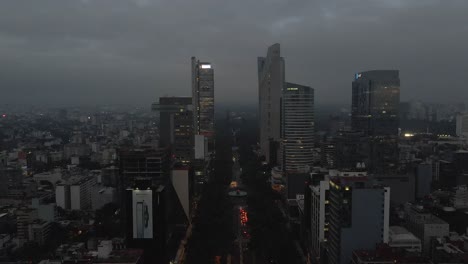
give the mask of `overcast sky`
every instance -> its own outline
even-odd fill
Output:
[[[179,0],[0,0],[0,103],[105,104],[123,103],[145,105],[164,95],[190,95],[190,56],[196,56],[202,60],[212,62],[215,68],[215,90],[217,102],[257,103],[257,56],[264,56],[269,45],[279,42],[286,61],[286,81],[313,86],[316,92],[316,103],[350,102],[351,81],[355,72],[374,69],[400,69],[402,100],[419,99],[427,101],[468,101],[468,0],[462,0]]]

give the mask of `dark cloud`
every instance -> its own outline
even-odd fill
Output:
[[[431,101],[468,101],[468,15],[468,0],[289,0],[239,0],[235,1],[199,0],[1,0],[0,7],[0,103],[119,103],[148,104],[163,95],[190,95],[190,56],[196,56],[205,61],[210,61],[215,65],[216,98],[217,102],[257,102],[256,57],[265,55],[267,46],[276,42],[281,43],[286,62],[287,80],[313,86],[316,90],[316,102],[349,102],[352,77],[355,71],[374,69],[401,69],[402,99],[414,98]]]

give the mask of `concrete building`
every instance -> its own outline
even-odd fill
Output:
[[[51,223],[47,221],[37,219],[29,223],[28,227],[29,241],[33,241],[37,243],[38,245],[42,246],[46,244],[50,234]]]
[[[183,163],[188,163],[193,156],[193,142],[194,138],[193,133],[193,120],[192,97],[159,97],[159,103],[152,104],[152,110],[160,113],[160,147],[171,147],[172,152],[175,156],[175,158]]]
[[[192,93],[193,115],[193,129],[194,135],[203,135],[206,139],[208,143],[208,150],[210,153],[214,151],[215,137],[215,125],[214,127],[215,119],[214,96],[214,69],[210,63],[206,62],[201,62],[194,57],[191,58],[192,79]]]
[[[369,137],[370,146],[368,167],[371,172],[376,172],[394,170],[397,168],[398,160],[398,138],[399,118],[400,86],[399,71],[395,70],[374,70],[355,74],[355,79],[352,84],[352,129],[355,131],[362,131],[365,135]]]
[[[272,156],[275,156],[277,149],[271,147],[276,145],[280,142],[281,132],[281,100],[282,92],[285,86],[285,65],[284,58],[280,56],[280,44],[276,43],[268,48],[267,57],[257,57],[258,67],[259,95],[259,110],[260,148],[261,154],[265,156],[267,162],[274,164],[278,161],[276,160],[272,160]]]
[[[64,155],[66,159],[70,159],[72,156],[76,156],[80,157],[89,155],[91,153],[91,149],[88,145],[84,144],[75,143],[71,143],[64,146]]]
[[[54,222],[56,217],[56,204],[54,203],[49,203],[44,201],[44,199],[34,198],[32,198],[31,203],[31,207],[37,210],[37,215],[38,219],[39,219],[50,222]]]
[[[459,209],[468,209],[468,187],[465,185],[461,186],[457,186],[454,190],[452,195],[451,200],[452,203],[454,208]]]
[[[344,264],[350,262],[354,250],[365,250],[374,249],[376,244],[388,242],[389,226],[390,188],[377,186],[370,183],[364,173],[354,172],[338,172],[336,176],[330,176],[329,206],[330,208],[330,217],[329,226],[324,229],[330,232],[327,246],[328,250],[329,263],[339,263]]]
[[[423,163],[418,164],[416,174],[416,197],[418,198],[422,198],[425,196],[429,195],[431,192],[431,187],[433,175],[432,174],[433,170],[432,169],[432,164],[430,163],[425,162]]]
[[[190,178],[190,173],[188,167],[180,167],[174,168],[171,172],[171,178],[172,184],[177,195],[178,199],[182,206],[185,214],[188,220],[190,221],[191,215],[191,203],[193,179]]]
[[[286,88],[283,92],[282,101],[282,122],[281,133],[282,143],[281,154],[282,152],[281,164],[284,170],[289,173],[301,173],[309,171],[313,164],[313,158],[314,136],[315,132],[314,125],[314,90],[309,87],[292,83],[286,83]]]
[[[29,224],[35,219],[37,219],[37,210],[31,208],[25,207],[23,207],[16,210],[16,220],[17,232],[16,236],[18,240],[19,246],[21,246],[26,242],[29,240]]]
[[[309,187],[311,195],[311,203],[310,201],[311,209],[311,247],[314,258],[320,259],[322,256],[322,251],[328,240],[328,233],[330,221],[329,220],[329,198],[328,200],[330,186],[329,179],[322,174],[318,173],[311,173],[311,182]]]
[[[60,183],[56,185],[55,193],[56,203],[58,207],[60,207],[64,209],[70,209],[70,186],[66,183]]]
[[[409,252],[421,252],[422,250],[422,245],[421,240],[414,235],[406,229],[404,227],[398,226],[390,226],[389,231],[389,238],[388,245],[393,248],[400,248],[405,250]]]
[[[456,117],[456,135],[459,137],[468,137],[468,113],[461,113],[463,114],[458,114]]]
[[[422,241],[423,245],[423,252],[427,254],[430,252],[431,240],[433,238],[443,237],[449,235],[449,224],[441,219],[432,214],[428,212],[421,206],[414,206],[407,204],[406,207],[406,212],[407,228]]]
[[[91,195],[92,189],[96,182],[94,177],[85,177],[74,182],[70,184],[70,210],[90,210],[92,205],[91,200]]]

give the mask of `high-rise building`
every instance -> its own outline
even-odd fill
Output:
[[[160,113],[160,147],[171,147],[172,152],[175,156],[176,159],[183,163],[188,163],[193,156],[193,122],[192,99],[191,97],[159,97],[159,103],[152,104],[152,110]]]
[[[314,130],[314,90],[309,87],[292,83],[286,83],[286,88],[283,92],[282,105],[282,131],[281,135],[282,141],[281,147],[283,169],[288,172],[307,172],[313,164]]]
[[[350,262],[353,250],[362,249],[372,249],[378,244],[388,242],[389,222],[390,192],[390,188],[386,187],[375,186],[367,181],[367,174],[364,172],[346,172],[342,171],[335,176],[330,176],[329,206],[330,210],[329,227],[324,227],[329,233],[328,245],[327,243],[329,263],[339,263],[344,264]]]
[[[201,62],[194,57],[191,58],[192,65],[192,92],[193,114],[193,123],[194,135],[203,135],[207,141],[208,147],[208,152],[211,153],[214,151],[215,138],[214,122],[215,124],[214,105],[214,70],[210,62]]]
[[[274,164],[278,160],[272,160],[272,156],[275,157],[278,150],[276,149],[281,137],[281,98],[285,83],[285,65],[284,58],[280,56],[280,44],[276,43],[268,48],[267,57],[258,57],[258,70],[259,92],[259,111],[260,149],[261,153],[265,156],[267,162]]]
[[[352,87],[352,122],[353,130],[362,131],[371,136],[398,136],[399,117],[398,112],[400,100],[400,82],[398,70],[375,70],[358,73],[355,76]]]
[[[398,160],[398,140],[399,118],[400,88],[399,70],[372,70],[355,74],[355,79],[352,84],[352,128],[356,131],[362,131],[369,140],[369,162],[368,167],[371,172],[380,172],[397,169]]]

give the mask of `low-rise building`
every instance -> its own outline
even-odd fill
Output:
[[[400,248],[410,252],[421,252],[422,250],[422,245],[421,240],[414,235],[406,229],[404,227],[398,226],[391,226],[389,229],[389,239],[388,243],[390,247],[395,248]]]
[[[29,241],[33,241],[42,246],[42,245],[46,244],[50,234],[51,223],[47,221],[37,219],[28,224],[28,229],[29,237]]]
[[[422,206],[417,206],[407,205],[406,212],[407,228],[422,241],[424,253],[429,253],[431,245],[431,239],[440,237],[444,237],[449,235],[449,224],[441,219],[425,210]]]

